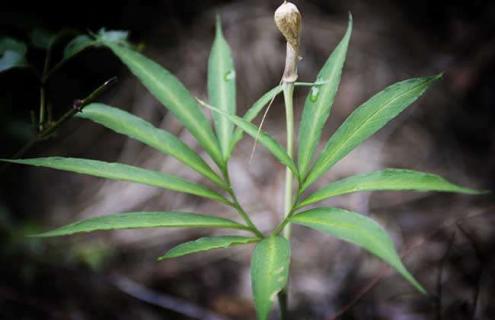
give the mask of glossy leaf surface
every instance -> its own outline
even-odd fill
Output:
[[[327,82],[322,85],[314,85],[311,89],[306,99],[302,115],[299,133],[298,168],[302,177],[306,176],[321,136],[322,130],[331,112],[332,107],[340,82],[343,67],[352,31],[352,16],[349,16],[349,21],[347,30],[343,38],[328,59],[319,73],[315,82]]]
[[[116,132],[137,140],[165,154],[170,155],[218,185],[225,186],[223,181],[208,165],[198,154],[174,135],[162,129],[157,128],[146,121],[123,110],[98,103],[94,103],[85,107],[82,112],[77,114],[79,117],[91,120],[104,126]]]
[[[475,190],[456,185],[437,175],[412,170],[400,169],[387,169],[365,174],[357,175],[333,182],[315,192],[303,200],[297,207],[305,206],[332,197],[360,191],[384,191],[388,190],[393,191],[409,190],[414,191],[428,191],[453,192],[471,194],[477,194],[481,192]]]
[[[129,229],[146,228],[216,228],[239,229],[246,229],[246,227],[233,221],[226,219],[217,217],[192,213],[178,212],[131,212],[97,217],[84,220],[58,228],[54,230],[36,235],[36,237],[49,237],[62,236],[85,232]]]
[[[224,162],[218,142],[208,121],[200,109],[195,100],[181,82],[167,70],[155,62],[149,59],[143,55],[125,46],[119,45],[112,42],[103,42],[103,44],[109,47],[121,60],[151,93],[167,108],[174,114],[195,138],[216,163],[222,166]]]
[[[375,133],[391,120],[398,115],[426,91],[440,76],[433,76],[431,77],[417,78],[411,79],[393,84],[374,96],[356,109],[344,122],[331,137],[325,146],[318,159],[312,168],[302,187],[303,191],[321,176],[337,162],[344,157],[360,144]]]
[[[251,277],[253,294],[258,320],[267,320],[271,310],[274,301],[277,295],[286,285],[288,280],[290,259],[290,244],[288,240],[280,236],[272,236],[263,240],[257,244],[252,256],[251,265]]]
[[[290,218],[290,222],[306,226],[331,235],[337,238],[351,243],[361,247],[380,258],[391,266],[396,270],[418,290],[423,293],[427,292],[424,289],[405,268],[395,248],[394,244],[384,229],[375,221],[367,217],[354,212],[336,208],[327,208],[326,207],[313,209],[299,213]]]
[[[164,255],[158,258],[158,260],[161,260],[179,257],[195,253],[207,251],[215,249],[227,248],[239,245],[252,243],[258,241],[259,239],[250,237],[236,236],[215,236],[213,237],[203,237],[196,240],[183,243],[175,247],[170,250]]]
[[[231,50],[223,35],[220,18],[217,18],[216,31],[215,39],[210,53],[208,65],[208,95],[210,104],[223,111],[230,114],[236,114],[236,82],[234,62],[232,56]],[[220,113],[214,113],[213,116],[217,135],[224,158],[227,159],[230,154],[230,145],[233,133],[233,123]]]
[[[56,157],[48,157],[44,158],[23,159],[15,160],[2,160],[7,162],[49,168],[67,171],[115,180],[123,180],[185,193],[207,198],[224,203],[229,203],[226,199],[215,191],[211,190],[204,186],[190,182],[178,177],[129,165],[118,163],[112,163],[87,159]]]

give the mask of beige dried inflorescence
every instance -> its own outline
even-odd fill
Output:
[[[297,64],[300,59],[298,54],[299,50],[301,30],[301,15],[297,7],[291,2],[284,1],[284,3],[278,7],[274,14],[274,18],[276,25],[287,41],[286,63],[283,78],[283,82],[294,82],[297,78]]]

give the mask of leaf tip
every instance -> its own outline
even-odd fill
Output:
[[[53,237],[57,236],[57,234],[53,234],[53,231],[49,231],[45,232],[33,234],[29,234],[25,236],[28,238],[46,238]]]
[[[428,295],[428,293],[426,289],[420,284],[417,281],[414,285],[417,290],[423,295]]]
[[[482,190],[470,189],[466,189],[469,191],[466,193],[474,195],[485,195],[492,194],[494,193],[490,190]]]
[[[221,16],[218,12],[216,15],[215,27],[216,29],[216,36],[221,36],[223,35],[222,28],[222,23]]]

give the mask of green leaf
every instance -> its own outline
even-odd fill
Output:
[[[196,139],[206,151],[219,166],[223,166],[224,161],[222,155],[218,142],[208,121],[198,106],[195,100],[179,80],[168,71],[158,64],[139,53],[127,47],[116,45],[115,43],[103,41],[102,44],[110,48],[142,83],[160,102],[174,114]]]
[[[230,47],[224,38],[222,31],[221,22],[219,16],[217,18],[215,39],[210,53],[208,65],[208,95],[210,104],[230,114],[236,114],[236,92],[235,69]],[[214,113],[213,116],[215,124],[217,136],[223,153],[224,159],[228,159],[230,155],[230,147],[233,131],[233,124],[225,117],[218,113]]]
[[[170,155],[223,188],[227,187],[225,182],[211,169],[205,161],[183,142],[174,135],[164,130],[155,127],[146,121],[123,110],[98,103],[94,103],[87,106],[77,115],[82,118],[88,119],[104,126],[116,132],[137,140],[165,154]]]
[[[0,72],[2,72],[14,68],[27,66],[26,55],[27,51],[27,47],[24,43],[11,38],[0,38]]]
[[[101,28],[96,36],[101,42],[113,43],[118,44],[125,45],[129,45],[128,40],[129,32],[124,30],[108,30],[108,32],[105,28]]]
[[[303,184],[301,193],[327,171],[331,167],[360,144],[375,133],[396,116],[411,104],[429,88],[441,75],[431,77],[417,78],[407,80],[393,84],[374,96],[355,110],[344,122],[331,137],[327,143]]]
[[[303,207],[325,199],[354,192],[365,191],[408,190],[415,191],[429,191],[452,192],[471,194],[478,194],[482,192],[453,184],[441,177],[437,175],[410,170],[400,169],[384,169],[386,170],[376,171],[371,173],[352,176],[329,184],[309,196],[298,204],[297,208]]]
[[[252,122],[258,115],[263,109],[266,106],[279,94],[283,91],[283,85],[278,85],[267,92],[258,99],[246,112],[242,118],[248,122]],[[235,128],[234,135],[231,142],[230,150],[229,154],[231,154],[238,142],[242,139],[244,131],[240,128]],[[326,82],[304,83],[306,82],[295,82],[294,85],[306,87],[307,86],[320,86]]]
[[[283,91],[283,87],[280,85],[267,92],[254,103],[246,112],[243,117],[244,120],[248,122],[252,122],[257,116],[264,107],[268,104],[279,94]],[[240,128],[235,128],[234,136],[232,140],[229,155],[233,151],[237,143],[242,139],[244,131]]]
[[[422,293],[426,293],[425,289],[419,284],[403,265],[399,256],[395,249],[394,244],[383,228],[375,221],[367,217],[354,212],[336,208],[329,208],[321,207],[302,212],[291,217],[290,222],[306,226],[331,235],[361,247],[380,258],[391,266],[396,270],[418,290]]]
[[[252,256],[251,265],[251,277],[253,294],[258,320],[267,320],[273,304],[274,300],[279,292],[284,289],[288,281],[290,258],[290,244],[288,240],[280,236],[272,236],[263,240],[257,244]]]
[[[322,130],[331,112],[331,110],[339,85],[349,43],[352,31],[352,15],[349,16],[348,28],[343,38],[328,59],[319,73],[315,82],[328,82],[323,85],[314,85],[311,89],[306,99],[301,120],[299,132],[298,167],[302,178],[306,177],[308,171],[311,164],[312,159],[321,136]]]
[[[48,232],[39,234],[33,236],[40,237],[51,237],[69,235],[77,233],[86,232],[110,230],[146,228],[223,228],[247,230],[247,227],[228,219],[212,216],[192,213],[180,212],[130,212],[110,215],[92,218],[73,223]]]
[[[227,248],[238,245],[247,244],[259,241],[259,239],[250,237],[236,236],[216,236],[214,237],[205,237],[192,241],[181,244],[175,247],[170,250],[164,255],[158,258],[158,260],[162,260],[179,257],[190,254],[217,249],[223,248]]]
[[[66,60],[71,58],[79,53],[84,50],[92,46],[96,43],[96,41],[86,35],[78,35],[67,44],[64,50],[63,59]]]
[[[40,158],[13,160],[1,160],[8,162],[27,165],[37,166],[67,171],[104,178],[116,180],[123,180],[137,183],[190,194],[211,199],[227,204],[230,204],[224,197],[216,192],[211,190],[204,186],[187,181],[178,177],[158,172],[119,163],[110,163],[101,161],[75,158],[53,157],[48,157],[44,158]]]
[[[244,119],[237,116],[228,114],[212,106],[206,106],[214,111],[226,116],[227,118],[244,131],[254,138],[258,138],[258,141],[279,160],[282,164],[286,166],[293,172],[296,177],[299,177],[298,171],[296,166],[294,162],[289,156],[283,147],[272,137],[268,134],[263,131],[259,131],[257,127]]]

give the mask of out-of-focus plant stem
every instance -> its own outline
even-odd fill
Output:
[[[71,108],[63,115],[56,121],[47,125],[44,129],[37,133],[33,139],[32,139],[17,152],[12,158],[18,158],[25,154],[27,151],[37,143],[46,139],[53,135],[63,124],[70,119],[77,113],[81,111],[84,107],[93,102],[98,98],[111,86],[115,83],[117,79],[116,77],[112,77],[112,78],[108,80],[83,99],[75,100]]]

